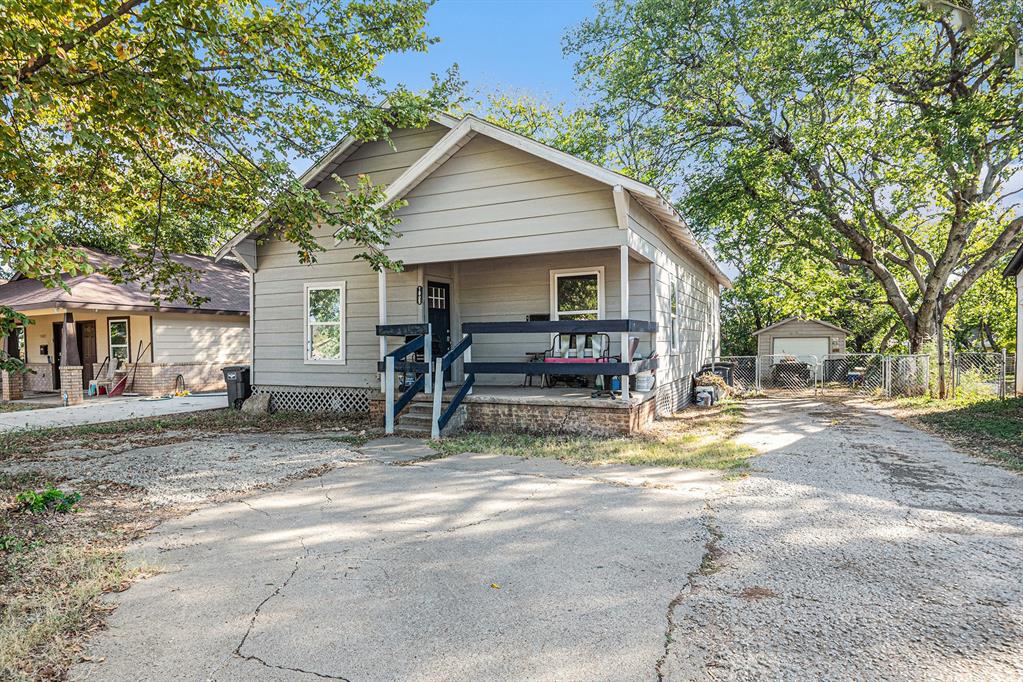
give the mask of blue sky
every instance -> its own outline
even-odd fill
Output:
[[[572,79],[572,60],[562,57],[561,42],[565,31],[595,13],[593,0],[440,0],[428,11],[428,33],[441,39],[427,54],[388,55],[378,72],[392,84],[400,82],[414,88],[427,87],[430,73],[440,73],[457,62],[469,95],[491,92],[529,93],[553,101],[577,102],[577,96]]]

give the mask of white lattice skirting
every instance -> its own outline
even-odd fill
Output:
[[[253,387],[253,393],[271,395],[271,409],[278,411],[341,413],[352,413],[367,412],[369,408],[369,399],[373,391],[369,389],[338,387],[310,387],[261,385]]]
[[[693,399],[692,384],[692,375],[688,375],[675,381],[661,385],[657,390],[657,415],[662,416],[668,416],[685,408],[691,404]]]

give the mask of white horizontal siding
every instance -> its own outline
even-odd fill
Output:
[[[248,362],[251,350],[248,318],[244,316],[209,316],[193,314],[154,314],[153,319],[154,351],[153,358],[156,363],[205,363]]]
[[[404,199],[409,203],[399,211],[401,235],[392,241],[387,254],[409,263],[466,260],[578,249],[582,246],[594,248],[624,244],[624,234],[618,229],[611,189],[607,186],[484,136],[476,136],[410,192]]]
[[[655,307],[654,316],[658,323],[657,349],[660,360],[660,367],[657,374],[658,382],[662,386],[687,379],[718,353],[720,328],[719,308],[720,304],[719,287],[711,274],[680,247],[653,216],[635,202],[630,202],[629,227],[640,239],[652,248],[655,262],[651,265],[655,289],[652,303]],[[677,351],[671,350],[670,307],[671,286],[676,282],[680,282],[679,343]]]

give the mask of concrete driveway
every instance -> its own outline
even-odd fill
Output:
[[[43,408],[0,413],[0,431],[37,428],[59,427],[110,422],[143,417],[152,417],[222,408],[227,407],[226,394],[201,394],[163,399],[151,399],[135,397],[92,398],[79,405]]]
[[[1023,478],[955,451],[942,441],[867,409],[807,400],[756,400],[748,404],[749,427],[740,439],[764,451],[748,476],[731,482],[700,472],[572,467],[553,461],[470,455],[418,462],[395,441],[380,443],[326,475],[278,492],[216,507],[164,524],[137,549],[136,556],[165,570],[115,597],[120,605],[87,651],[94,661],[74,668],[73,679],[434,680],[1023,680]]]
[[[694,577],[693,586],[672,612],[675,631],[663,672],[667,679],[762,680],[1023,680],[1023,476],[956,452],[943,441],[866,408],[807,400],[751,400],[748,406],[749,429],[740,439],[763,451],[750,476],[720,489],[709,502],[715,536],[713,569]]]
[[[78,665],[72,678],[99,680],[294,680],[319,678],[349,680],[614,680],[650,678],[664,652],[667,608],[700,565],[705,549],[704,498],[719,480],[713,475],[685,471],[571,467],[552,461],[471,455],[394,465],[385,441],[370,457],[286,490],[204,510],[162,526],[138,549],[138,556],[165,571],[120,594],[107,631],[93,641],[88,654],[97,662]]]

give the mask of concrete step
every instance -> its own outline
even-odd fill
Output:
[[[428,427],[432,422],[432,414],[430,413],[425,414],[415,413],[405,413],[399,417],[398,424],[424,424]]]
[[[396,433],[408,436],[428,438],[431,436],[431,427],[429,426],[424,427],[407,425],[408,424],[398,424],[395,428]]]
[[[428,409],[415,410],[411,408],[399,417],[395,426],[395,431],[404,435],[423,437],[430,437],[432,433],[433,420],[432,405],[425,404]],[[464,424],[466,411],[464,406],[460,406],[456,412],[449,421],[442,435],[450,433],[458,429]]]

